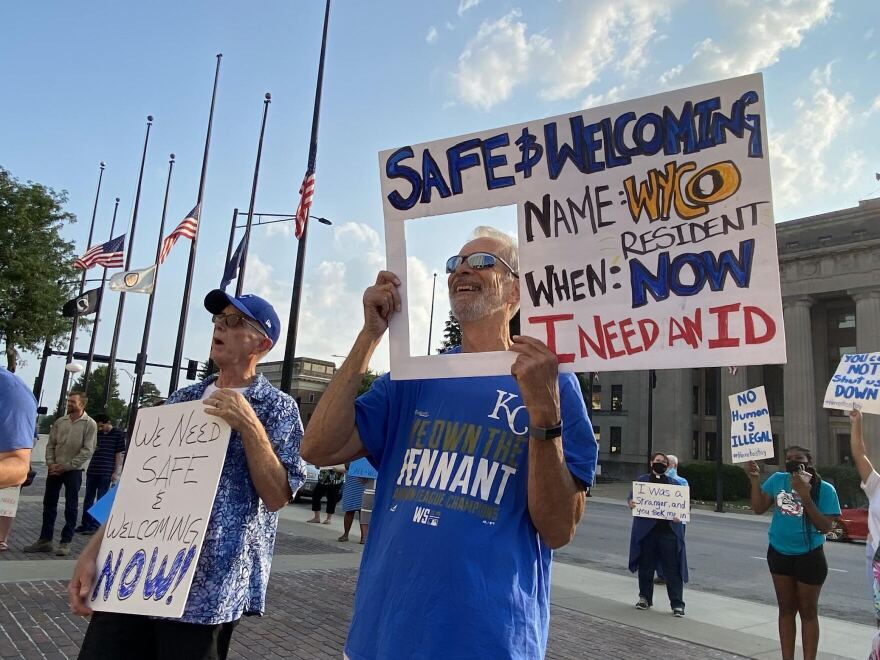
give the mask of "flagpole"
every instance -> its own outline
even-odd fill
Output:
[[[129,232],[126,238],[128,243],[124,270],[128,271],[131,266],[135,235],[137,218],[142,187],[142,182],[149,139],[153,119],[153,115],[148,115],[146,132],[136,189],[132,218]],[[117,352],[126,295],[124,291],[119,296],[116,318],[104,387],[103,408],[106,413],[109,402]]]
[[[149,297],[140,350],[136,358],[135,371],[134,395],[129,408],[127,437],[130,441],[138,408],[138,403],[146,365],[148,344],[159,272],[159,259],[162,249],[168,201],[173,168],[175,161],[175,156],[172,152],[169,157],[168,173],[161,217],[159,235],[157,241],[155,261],[156,266],[153,276],[153,287]]]
[[[291,388],[293,371],[293,360],[295,354],[305,256],[305,251],[308,232],[307,218],[303,225],[302,233],[299,239],[286,341],[283,363],[280,389],[284,392],[289,393]],[[316,87],[308,165],[308,169],[314,173],[317,151],[317,142],[322,88],[330,8],[330,0],[326,0],[322,39]]]
[[[103,175],[106,165],[105,161],[101,161],[99,167],[99,177],[91,219],[88,239],[86,249],[89,250],[92,246],[93,234]],[[78,316],[76,307],[74,313],[66,360],[68,364],[72,362],[74,353],[78,322]],[[69,371],[65,368],[62,380],[61,392],[59,398],[59,414],[64,415],[64,406],[67,395],[67,391],[70,375]],[[78,297],[83,295],[88,268],[84,268],[82,274],[79,288]]]
[[[251,232],[261,159],[268,109],[271,99],[271,94],[267,92],[264,98],[264,105],[253,179],[244,238],[244,245],[239,266],[236,288],[236,298],[242,294],[249,244],[249,240]]]
[[[83,378],[83,389],[87,391],[87,388],[90,377],[96,343],[97,334],[105,289],[107,269],[105,265],[103,268],[99,294],[95,312],[95,319],[93,325],[88,356]],[[108,240],[112,240],[116,221],[120,199],[118,196],[115,200],[115,204],[111,224],[110,235]]]
[[[169,388],[169,394],[177,390],[185,336],[188,312],[198,239],[202,222],[203,201],[212,128],[222,53],[217,53],[217,58],[209,116],[197,199],[198,215],[195,234],[191,240],[191,245],[181,309],[178,331],[173,360]]]

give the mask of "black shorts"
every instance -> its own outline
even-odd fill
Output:
[[[816,548],[804,554],[796,555],[786,555],[778,552],[772,546],[768,546],[767,561],[771,574],[793,577],[799,582],[806,584],[818,586],[824,584],[828,573],[828,568],[822,544]]]

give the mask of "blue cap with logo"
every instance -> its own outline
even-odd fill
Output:
[[[280,335],[281,328],[279,318],[272,305],[264,299],[258,296],[250,294],[245,294],[238,297],[233,296],[220,289],[214,289],[207,294],[204,301],[205,308],[213,314],[221,314],[228,305],[232,305],[245,316],[254,321],[261,327],[274,346]]]

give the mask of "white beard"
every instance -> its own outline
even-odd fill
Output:
[[[482,289],[478,297],[468,300],[456,300],[454,296],[450,296],[450,305],[453,316],[460,322],[474,322],[486,318],[504,307],[502,295],[506,285],[500,288]]]

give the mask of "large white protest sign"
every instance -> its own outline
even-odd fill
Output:
[[[737,463],[774,457],[774,449],[769,409],[767,404],[765,391],[763,385],[729,396],[729,405],[731,413],[731,436],[732,462]]]
[[[90,596],[90,606],[96,610],[180,618],[183,613],[213,504],[231,433],[230,426],[220,418],[206,414],[201,401],[140,409],[121,478],[97,559],[97,577]]]
[[[20,486],[15,486],[2,489],[0,489],[0,517],[16,517],[20,494]]]
[[[635,481],[632,485],[632,500],[635,504],[632,513],[634,517],[641,517],[665,520],[677,520],[683,522],[690,522],[690,502],[689,487],[676,485]]]
[[[830,409],[849,410],[858,409],[865,413],[880,414],[880,353],[844,354],[829,384],[825,394],[823,406]]]
[[[562,371],[600,371],[784,363],[785,342],[769,173],[763,86],[760,73],[522,124],[384,151],[379,154],[388,268],[401,278],[402,312],[391,318],[391,372],[393,379],[507,374],[515,355],[507,352],[419,357],[410,355],[405,220],[515,204],[518,222],[522,333],[541,339],[559,356]]]

